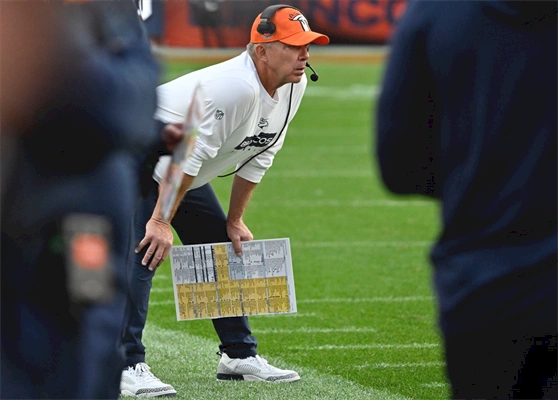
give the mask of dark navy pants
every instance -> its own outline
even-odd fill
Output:
[[[226,230],[226,216],[211,186],[207,184],[199,188],[188,191],[173,220],[172,225],[184,245],[221,242],[230,242]],[[147,318],[149,298],[152,281],[155,271],[149,271],[146,266],[140,265],[145,253],[145,249],[140,254],[136,254],[130,268],[129,275],[130,295],[128,321],[124,334],[124,344],[126,352],[127,365],[132,365],[139,362],[145,362],[145,347],[142,342],[142,334]],[[219,348],[231,358],[242,358],[256,355],[257,340],[252,335],[246,316],[213,319],[214,328],[221,342]],[[145,196],[140,199],[134,217],[134,227],[135,241],[139,242],[145,235],[146,224],[151,216],[157,200],[157,186],[154,181],[153,186]]]
[[[549,260],[499,279],[476,291],[451,312],[451,316],[441,314],[446,324],[443,331],[448,377],[452,386],[452,399],[557,399],[558,336],[557,329],[558,307],[556,301],[557,274],[555,257],[551,256]],[[484,308],[492,311],[489,318],[479,311]]]
[[[452,386],[452,399],[557,399],[557,340],[556,327],[534,326],[522,329],[514,326],[488,328],[484,330],[445,338],[445,349],[447,365],[447,374]]]

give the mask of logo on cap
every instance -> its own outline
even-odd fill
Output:
[[[302,14],[298,14],[293,17],[294,16],[290,16],[290,19],[293,21],[299,21],[303,30],[306,31],[310,31],[309,23],[308,22],[306,18]]]

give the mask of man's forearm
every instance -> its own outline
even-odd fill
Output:
[[[195,177],[187,174],[183,174],[183,179],[180,187],[177,193],[168,221],[164,221],[170,223],[175,215],[181,202],[192,184],[195,178]],[[159,189],[159,196],[155,207],[152,216],[153,219],[159,220],[163,221],[162,204],[162,200],[161,193],[162,187],[160,184]]]
[[[253,192],[257,184],[246,180],[236,175],[235,176],[233,182],[230,201],[228,215],[228,220],[234,221],[242,219],[245,210],[249,202]]]

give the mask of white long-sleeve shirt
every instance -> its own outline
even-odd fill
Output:
[[[217,176],[241,165],[249,159],[274,143],[271,147],[251,160],[235,174],[253,183],[259,183],[267,170],[271,167],[275,155],[283,145],[289,123],[295,115],[300,105],[307,83],[306,75],[298,84],[287,84],[278,89],[272,99],[260,82],[253,60],[246,51],[238,56],[226,61],[185,75],[158,87],[158,107],[154,118],[167,123],[183,123],[195,87],[199,82],[204,99],[205,111],[200,127],[195,149],[188,159],[183,171],[187,174],[196,177],[190,189],[199,187],[209,182]],[[162,156],[154,169],[154,179],[160,183],[170,162],[170,156]]]

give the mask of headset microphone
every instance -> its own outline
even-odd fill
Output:
[[[310,77],[310,79],[314,82],[318,81],[319,78],[316,72],[315,71],[308,62],[306,62],[306,66],[313,72]]]

